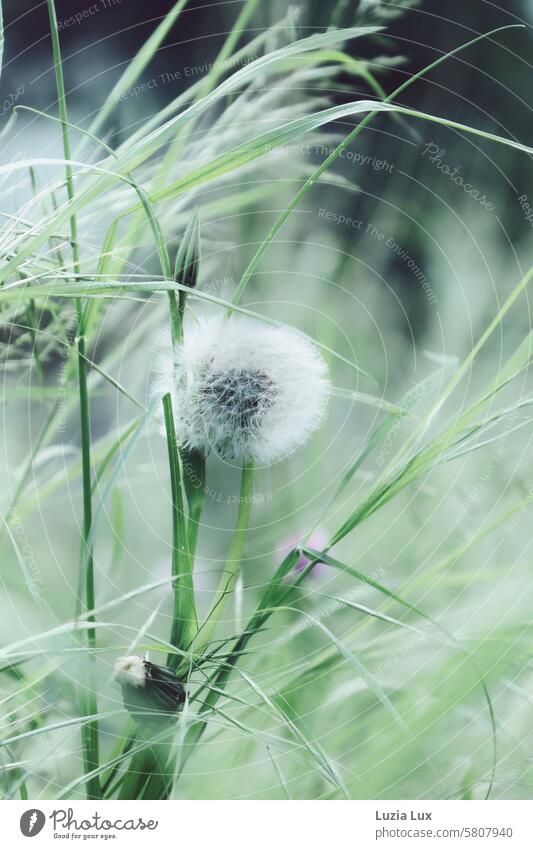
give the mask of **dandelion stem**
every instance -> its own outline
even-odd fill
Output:
[[[191,649],[194,654],[202,654],[209,642],[222,613],[227,599],[233,588],[240,570],[242,556],[250,517],[252,503],[254,463],[250,462],[243,466],[236,524],[223,572],[208,614],[200,629]]]
[[[79,297],[76,302],[78,367],[80,410],[83,494],[83,549],[81,563],[86,562],[85,582],[86,602],[87,611],[95,607],[94,579],[94,564],[91,550],[86,558],[86,548],[92,523],[90,432],[89,401],[85,352],[85,323],[82,301]],[[56,13],[54,0],[47,0],[58,98],[58,107],[61,124],[64,155],[67,162],[65,166],[67,197],[70,204],[74,198],[74,190],[72,168],[69,163],[71,156],[66,99]],[[90,773],[99,766],[98,724],[96,719],[82,726],[82,740],[86,773]],[[90,664],[86,691],[82,696],[81,703],[82,710],[89,715],[98,714],[93,664],[94,660],[92,653],[96,645],[96,630],[90,627],[87,632],[87,639],[90,652]],[[69,218],[74,280],[80,275],[77,223],[75,213]],[[100,788],[98,776],[87,780],[87,795],[89,799],[100,798]],[[87,619],[94,623],[94,617],[91,613]]]

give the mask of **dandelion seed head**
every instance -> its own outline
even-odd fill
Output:
[[[322,420],[327,403],[329,384],[326,366],[317,348],[297,330],[271,326],[256,320],[234,315],[229,318],[220,317],[202,320],[187,330],[184,341],[175,351],[160,362],[157,392],[172,394],[177,438],[181,446],[207,453],[212,451],[224,459],[269,464],[290,454],[305,442]]]
[[[137,656],[126,656],[118,659],[115,664],[115,679],[123,686],[144,687],[146,683],[146,669],[144,660]]]

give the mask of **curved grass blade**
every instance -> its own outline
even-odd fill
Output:
[[[470,653],[462,647],[448,630],[433,618],[374,580],[332,557],[326,552],[319,552],[306,546],[301,549],[311,560],[305,571],[309,571],[317,562],[323,562],[339,570],[352,575],[362,582],[367,584],[386,596],[389,600],[393,600],[422,618],[444,634],[459,651],[471,666],[475,673],[480,685],[487,705],[491,727],[492,755],[491,780],[488,787],[486,798],[489,798],[492,788],[497,765],[497,733],[494,707],[486,683]]]
[[[323,173],[375,117],[382,109],[393,108],[386,106],[415,82],[437,67],[448,59],[478,42],[511,28],[516,28],[522,25],[509,25],[489,32],[477,37],[447,53],[411,77],[396,89],[381,103],[376,106],[339,144],[306,181],[274,224],[254,255],[246,268],[232,299],[232,304],[238,304],[253,273],[276,235],[292,212],[298,205],[300,201],[316,182]]]
[[[109,94],[90,127],[90,132],[97,133],[111,114],[125,92],[132,88],[144,70],[156,54],[158,49],[168,34],[189,0],[178,0],[162,20],[128,65],[126,69]],[[81,144],[80,151],[85,146]]]

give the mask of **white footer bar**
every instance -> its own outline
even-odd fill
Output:
[[[43,847],[78,844],[157,847],[171,846],[175,849],[211,846],[215,849],[317,849],[364,849],[368,847],[466,847],[533,847],[533,803],[529,801],[433,801],[427,802],[321,801],[157,801],[54,802],[38,801],[5,801],[1,803],[2,845]]]

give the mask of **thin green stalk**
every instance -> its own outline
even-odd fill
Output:
[[[44,383],[44,371],[40,355],[37,337],[39,321],[36,311],[35,300],[31,299],[27,311],[27,319],[30,330],[30,335],[32,343],[32,352],[41,383]]]
[[[167,36],[189,0],[179,0],[176,4],[172,7],[134,57],[109,94],[90,127],[91,133],[97,133],[105,123],[122,96],[126,92],[132,87],[157,52],[161,44]],[[83,142],[80,146],[80,152],[86,146]]]
[[[200,257],[200,235],[198,210],[195,209],[181,240],[175,261],[173,280],[188,288],[179,291],[176,298],[176,292],[168,292],[170,307],[172,338],[173,346],[180,344],[183,338],[183,323],[187,297],[189,290],[196,288],[198,280]],[[170,280],[170,272],[165,275]]]
[[[89,401],[85,352],[85,325],[82,299],[78,298],[76,303],[79,393],[80,405],[83,496],[83,540],[86,546],[91,529],[92,517],[90,434]],[[69,162],[71,158],[67,108],[57,21],[54,0],[47,0],[58,98],[58,106],[61,123],[63,149],[65,159]],[[89,672],[86,691],[81,697],[81,707],[89,716],[98,714],[93,664],[94,660],[93,652],[96,646],[96,630],[90,627],[87,631],[87,639],[89,651]],[[84,753],[85,769],[88,774],[99,765],[98,721],[94,720],[82,726],[82,742]],[[95,607],[93,550],[86,559],[85,588],[87,610],[91,610]],[[75,280],[80,274],[77,222],[74,212],[69,218],[73,269]],[[87,795],[90,800],[100,798],[100,784],[97,776],[87,780]],[[74,199],[74,189],[72,167],[67,163],[65,167],[67,197],[70,204]],[[90,622],[94,622],[94,617],[92,613],[87,617]]]
[[[30,327],[30,334],[32,342],[32,352],[41,383],[44,383],[44,371],[39,352],[39,348],[37,342],[37,334],[39,322],[36,311],[35,302],[32,298],[27,309],[27,320]],[[31,186],[34,197],[37,195],[37,186],[35,172],[34,168],[30,166],[29,170]],[[45,215],[46,213],[46,208],[43,204]]]
[[[176,292],[169,292],[170,317],[172,342],[174,348],[183,341],[183,324],[188,293],[197,287],[200,263],[200,230],[198,210],[195,209],[181,240],[175,259],[173,280],[185,287]],[[205,486],[205,457],[201,452],[180,448],[178,464],[183,470],[183,487],[187,500],[189,517],[187,530],[188,538],[190,567],[191,573],[193,568],[200,522],[204,502]],[[168,279],[170,274],[163,269],[165,275]]]
[[[174,595],[174,605],[171,629],[170,643],[180,649],[187,650],[191,645],[197,633],[197,621],[188,532],[185,516],[180,457],[177,447],[171,396],[168,392],[163,398],[163,404],[168,450],[172,497],[172,571]],[[175,668],[179,662],[179,655],[171,653],[168,658],[168,667]]]
[[[276,610],[278,605],[283,602],[290,587],[283,585],[284,578],[293,571],[300,556],[299,550],[293,549],[286,557],[269,583],[256,609],[246,627],[236,641],[224,663],[222,663],[208,684],[212,685],[199,710],[199,717],[189,728],[186,734],[181,759],[180,767],[177,777],[182,773],[183,768],[199,742],[207,726],[207,722],[201,715],[214,709],[217,702],[223,694],[229,678],[248,642],[254,635],[259,632],[272,613]],[[194,698],[198,698],[198,692]]]
[[[223,611],[228,597],[232,590],[240,570],[242,556],[250,517],[252,503],[254,464],[250,462],[243,466],[236,524],[223,572],[208,614],[197,635],[192,645],[191,651],[195,654],[202,654],[209,643],[212,635]]]

